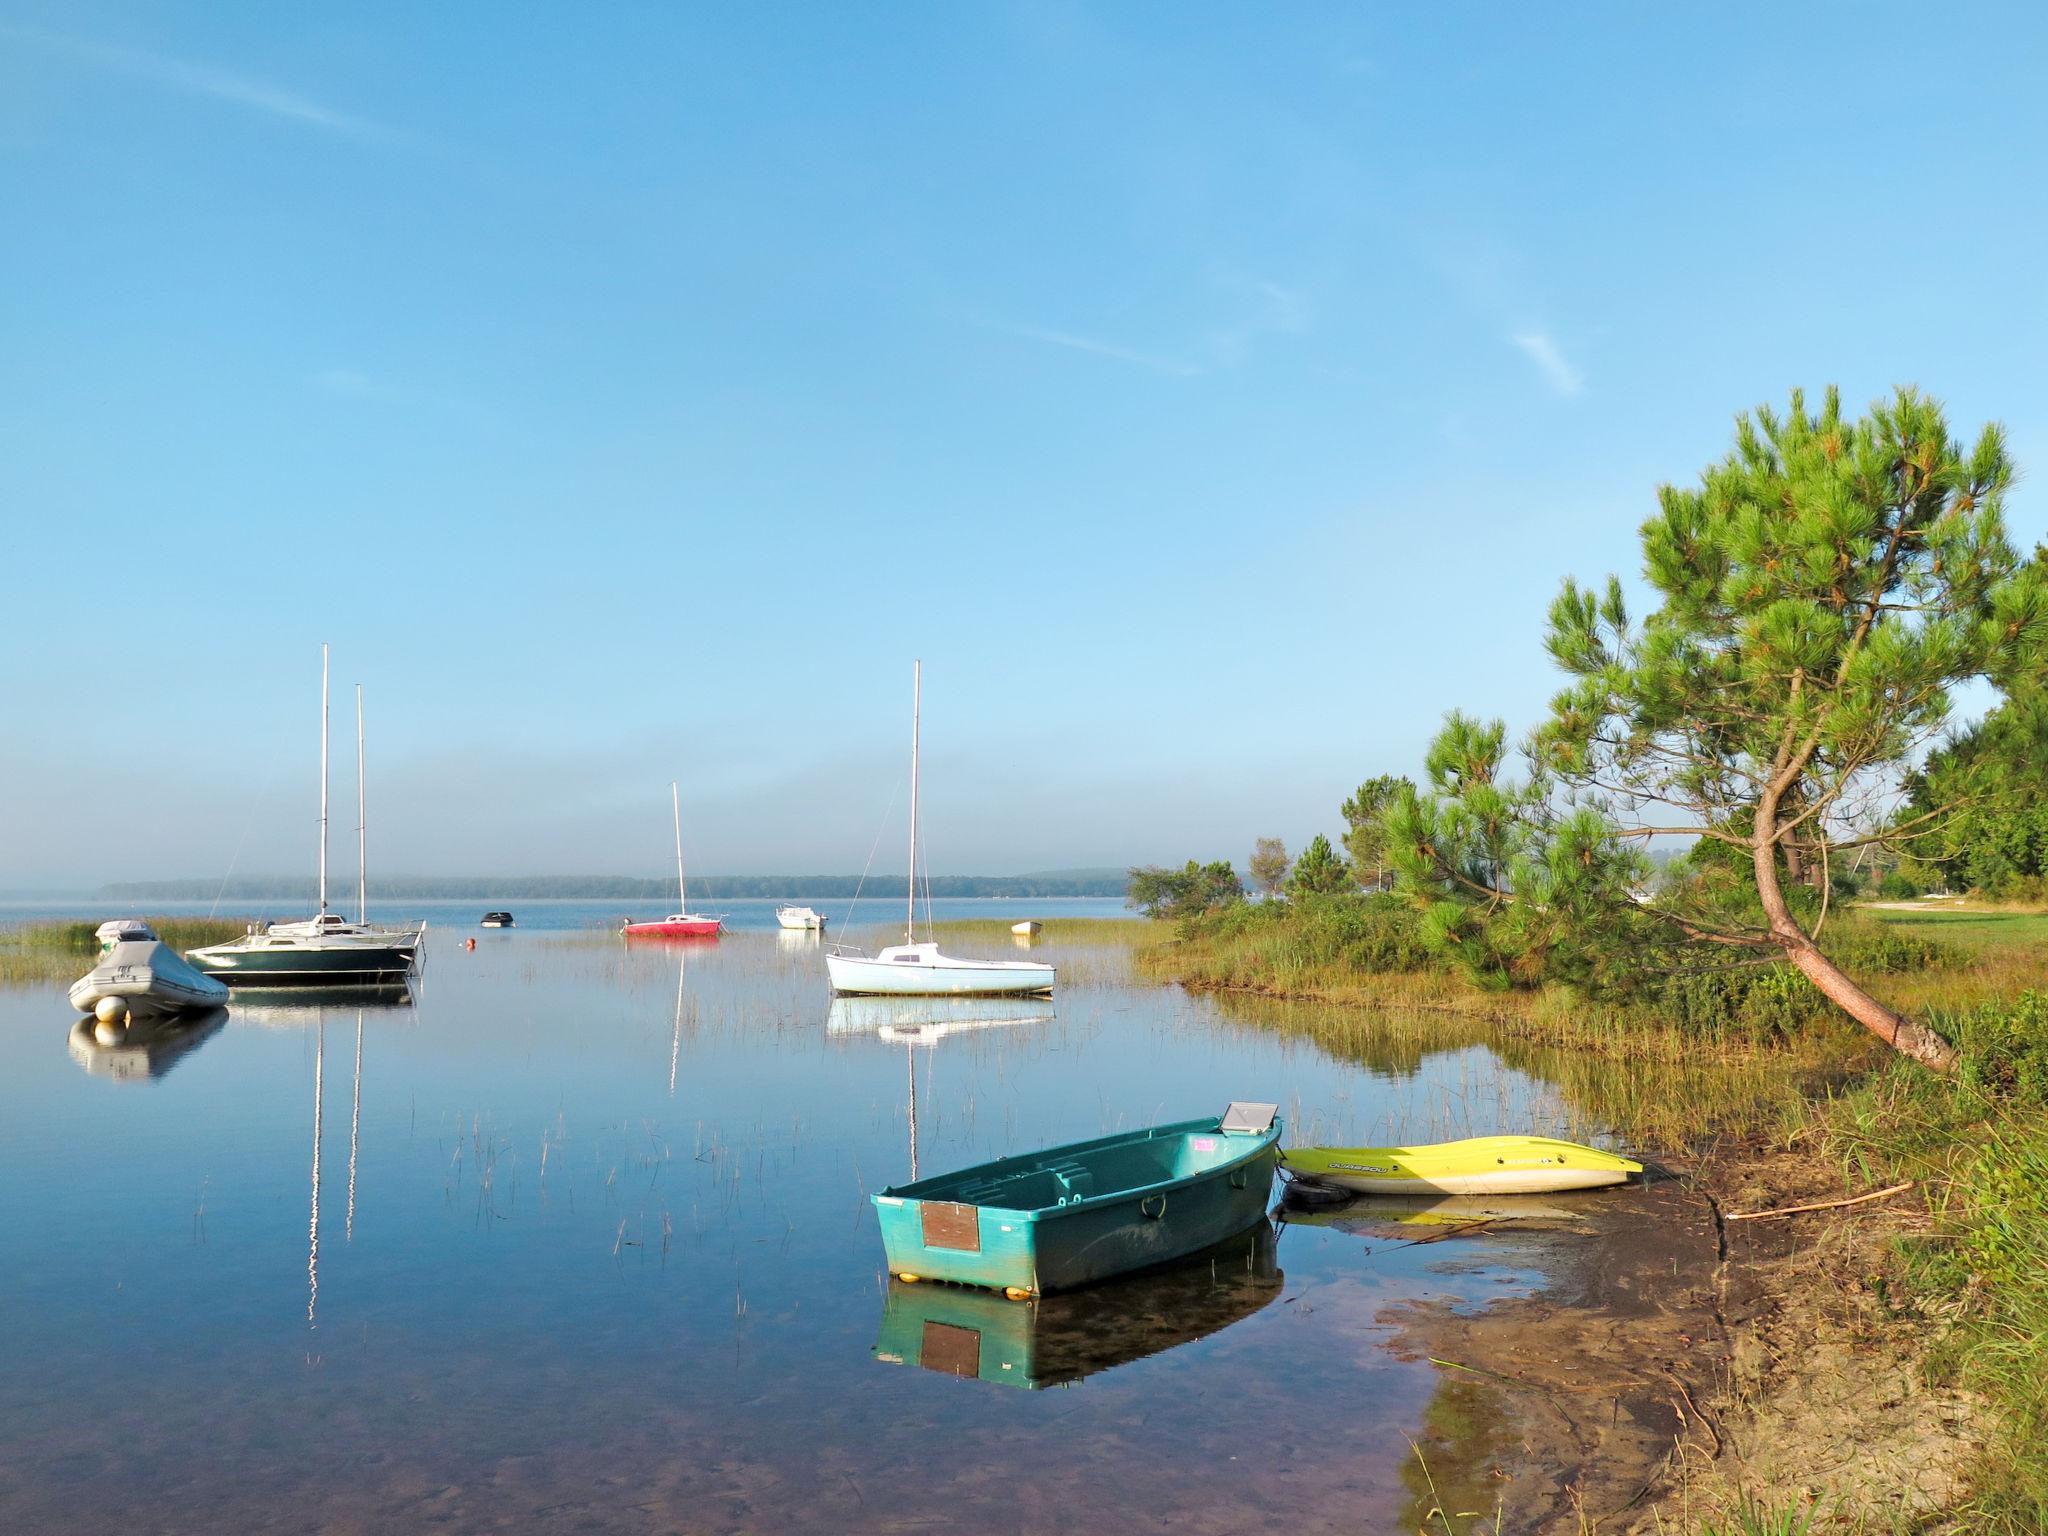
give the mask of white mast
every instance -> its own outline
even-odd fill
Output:
[[[319,914],[324,915],[327,909],[328,812],[329,786],[329,646],[323,642],[321,765],[320,838],[318,873]]]
[[[359,861],[359,924],[367,925],[367,884],[366,827],[364,772],[363,685],[357,684],[355,688],[358,743],[358,823]]]
[[[672,781],[672,803],[675,831],[675,847],[678,876],[679,898],[679,915],[687,915],[688,909],[684,881],[683,853],[680,832],[679,787],[676,781]]]
[[[921,659],[914,662],[913,705],[913,733],[910,794],[909,876],[907,898],[906,944],[915,944],[915,922],[919,788],[919,731],[921,696]]]

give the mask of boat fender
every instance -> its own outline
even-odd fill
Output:
[[[896,1278],[906,1283],[918,1283],[921,1277],[913,1273],[907,1272],[898,1272]]]
[[[1014,1301],[1030,1300],[1032,1292],[1024,1288],[1012,1286],[1004,1289],[1004,1296]]]
[[[100,1025],[117,1027],[125,1024],[130,1016],[127,1001],[117,995],[100,998],[94,1009],[94,1017]],[[103,1044],[112,1042],[102,1040]]]

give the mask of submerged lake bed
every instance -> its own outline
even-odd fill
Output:
[[[1363,1213],[1353,1221],[1298,1220],[1176,1269],[1031,1303],[889,1278],[868,1195],[910,1176],[1261,1099],[1280,1103],[1290,1144],[1389,1144],[1503,1130],[1585,1131],[1557,1089],[1464,1036],[1430,1049],[1417,1028],[1390,1027],[1385,1050],[1326,1051],[1306,1009],[1245,1009],[1134,980],[1120,945],[1058,941],[1032,951],[1062,966],[1058,997],[1030,1009],[833,1003],[816,935],[744,930],[704,944],[634,946],[564,922],[560,931],[429,932],[429,961],[411,1002],[243,1000],[181,1050],[118,1070],[70,1033],[61,985],[0,990],[0,1284],[13,1362],[0,1389],[0,1526],[22,1529],[875,1530],[1233,1530],[1281,1515],[1298,1531],[1413,1531],[1446,1489],[1465,1501],[1562,1472],[1518,1462],[1509,1387],[1440,1352],[1523,1304],[1584,1286],[1574,1267],[1606,1221],[1664,1222],[1658,1188],[1559,1197],[1546,1220],[1479,1229]]]

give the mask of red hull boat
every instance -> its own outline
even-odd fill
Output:
[[[722,915],[689,913],[684,877],[678,785],[671,783],[680,912],[656,921],[624,923],[621,931],[625,938],[693,938],[714,937],[722,932]]]
[[[719,917],[689,914],[679,914],[657,921],[631,922],[624,925],[622,931],[627,938],[686,938],[715,936],[722,932],[722,921]]]

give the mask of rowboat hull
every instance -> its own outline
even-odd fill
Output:
[[[826,927],[827,918],[810,908],[784,906],[777,909],[777,922],[782,929],[800,931],[818,931]]]
[[[1028,1390],[1064,1385],[1213,1334],[1260,1311],[1280,1295],[1283,1278],[1275,1260],[1274,1231],[1262,1217],[1245,1232],[1150,1274],[1121,1278],[1084,1294],[1015,1302],[984,1290],[890,1281],[874,1354],[878,1360]]]
[[[1538,1194],[1611,1186],[1642,1172],[1642,1164],[1601,1150],[1550,1138],[1500,1136],[1413,1147],[1332,1149],[1328,1148],[1290,1149],[1284,1156],[1285,1167],[1297,1177],[1365,1194],[1417,1196]]]
[[[1063,1291],[1171,1262],[1236,1235],[1263,1218],[1279,1156],[1280,1121],[1257,1133],[1224,1132],[1214,1116],[1050,1149],[884,1190],[874,1196],[890,1270],[898,1275],[1035,1295]]]
[[[1024,996],[1051,993],[1057,980],[1054,966],[1029,962],[960,960],[940,955],[933,944],[895,946],[874,957],[849,954],[828,954],[826,958],[829,980],[836,994],[869,996]]]

